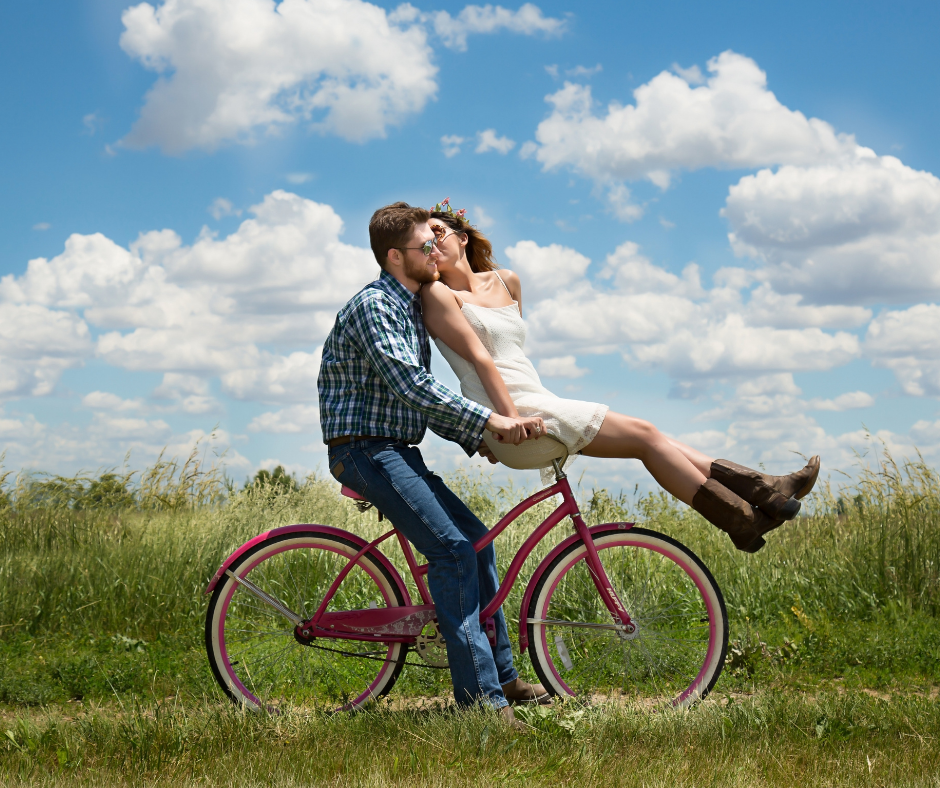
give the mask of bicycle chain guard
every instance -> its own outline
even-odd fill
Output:
[[[449,666],[445,642],[436,621],[429,621],[417,637],[415,649],[419,657],[430,666],[441,668],[445,668]]]

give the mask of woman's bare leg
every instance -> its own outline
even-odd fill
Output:
[[[711,465],[715,460],[700,451],[678,441],[667,437],[667,440],[677,449],[708,479],[711,475]]]
[[[690,504],[696,492],[706,480],[706,476],[694,462],[649,422],[609,411],[598,434],[590,444],[582,450],[582,455],[606,458],[635,458],[641,460],[658,483],[667,491],[686,504]]]

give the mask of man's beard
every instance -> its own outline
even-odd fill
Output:
[[[412,280],[422,284],[433,282],[440,279],[440,275],[436,267],[432,270],[428,265],[428,260],[422,263],[417,263],[405,258],[405,272]]]

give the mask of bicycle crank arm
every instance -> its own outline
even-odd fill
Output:
[[[274,597],[271,596],[247,579],[239,577],[229,569],[226,569],[225,574],[232,578],[235,582],[242,586],[252,594],[276,610],[297,626],[303,623],[303,619]]]
[[[620,624],[605,624],[581,622],[576,622],[552,619],[543,619],[527,618],[525,623],[532,624],[555,625],[561,625],[576,628],[583,628],[609,630],[630,633],[634,630],[626,625]]]

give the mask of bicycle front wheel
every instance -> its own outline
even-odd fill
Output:
[[[232,700],[253,709],[320,708],[351,710],[389,691],[403,668],[407,651],[404,644],[318,638],[305,645],[296,640],[292,621],[226,574],[215,588],[207,613],[205,640],[210,664],[217,682]],[[339,536],[311,531],[290,533],[261,543],[240,557],[230,569],[306,620],[314,614],[334,579],[361,547]],[[402,606],[406,603],[392,574],[369,554],[364,555],[339,587],[326,611],[333,611]]]
[[[553,694],[605,701],[633,700],[656,705],[688,706],[711,691],[724,665],[728,638],[727,614],[722,594],[709,570],[691,551],[670,537],[641,528],[595,532],[593,541],[612,586],[627,610],[637,631],[628,635],[612,625],[610,614],[597,592],[586,558],[586,545],[579,541],[560,553],[539,576],[528,610],[529,653],[540,680]]]

